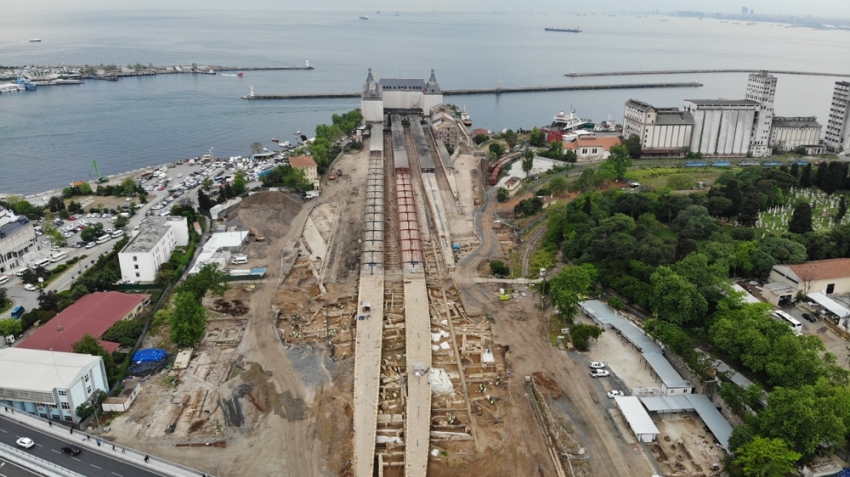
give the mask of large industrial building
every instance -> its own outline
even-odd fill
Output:
[[[813,116],[811,117],[774,117],[772,124],[770,139],[770,144],[773,150],[784,151],[792,151],[800,147],[813,148],[818,148],[821,137],[822,126],[817,122],[817,118]]]
[[[844,81],[838,81],[835,85],[825,136],[825,145],[833,151],[837,151],[843,148],[845,151],[850,150],[850,82]]]
[[[685,110],[692,115],[694,124],[692,137],[690,143],[690,152],[708,155],[744,156],[750,150],[753,125],[759,106],[758,102],[751,100],[685,100],[683,104]]]
[[[691,138],[693,134],[694,120],[690,113],[676,108],[658,108],[638,100],[630,99],[626,104],[623,126],[623,136],[627,138],[636,134],[640,139],[643,152],[647,155],[656,156],[671,155],[675,156],[684,154],[690,150]]]
[[[365,122],[384,122],[384,110],[394,110],[415,111],[423,115],[429,115],[432,108],[442,103],[443,97],[433,69],[427,82],[421,79],[393,78],[386,78],[378,79],[372,72],[370,67],[363,89],[361,100],[361,109]]]
[[[108,391],[106,370],[103,361],[99,356],[62,352],[16,348],[0,349],[0,406],[7,407],[56,421],[61,421],[77,424],[80,420],[76,414],[76,410],[79,405],[90,401],[98,391]]]
[[[34,246],[36,242],[36,237],[33,224],[25,217],[16,215],[12,212],[0,206],[0,273],[8,273],[18,268],[26,266],[22,259]]]
[[[755,157],[764,157],[769,155],[771,151],[769,142],[770,138],[770,133],[774,112],[773,106],[776,88],[777,78],[769,74],[765,71],[749,74],[746,95],[745,99],[757,102],[758,106],[755,117],[755,121],[752,126],[752,137],[750,145],[750,150]]]
[[[139,231],[127,244],[118,256],[122,279],[134,282],[153,282],[161,265],[169,260],[174,249],[178,246],[187,246],[189,242],[188,224],[186,217],[178,216],[171,217],[147,217],[142,220]]]

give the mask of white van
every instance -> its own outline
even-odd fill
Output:
[[[232,263],[233,265],[237,265],[246,264],[249,258],[245,255],[237,255],[232,259]]]
[[[39,261],[34,264],[34,267],[46,267],[48,264],[49,266],[50,261],[49,259],[44,259]]]
[[[7,283],[9,281],[9,277],[5,275],[0,275],[0,285]]]
[[[103,244],[109,241],[110,240],[110,236],[108,235],[103,235],[99,237],[98,237],[96,241],[97,244]]]
[[[63,251],[56,253],[52,254],[49,258],[50,262],[54,262],[54,263],[64,259],[67,257],[67,253]]]

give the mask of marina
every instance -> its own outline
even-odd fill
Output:
[[[674,82],[672,83],[637,83],[615,84],[550,86],[505,88],[501,87],[493,88],[479,88],[443,90],[442,94],[448,96],[471,95],[478,95],[545,92],[562,91],[605,90],[636,89],[659,88],[691,88],[704,86],[699,82]],[[322,99],[359,98],[361,93],[306,93],[284,94],[255,94],[250,94],[242,97],[242,99],[253,100],[263,100]]]

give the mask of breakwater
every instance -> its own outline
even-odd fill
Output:
[[[638,83],[616,84],[551,86],[504,88],[485,88],[465,89],[443,90],[443,96],[471,95],[497,94],[529,93],[564,91],[604,90],[619,89],[673,88],[688,87],[700,87],[704,84],[697,82],[676,82],[672,83]],[[284,94],[256,94],[243,96],[242,99],[253,100],[261,100],[324,99],[359,98],[362,93],[306,93]]]
[[[757,73],[761,71],[766,71],[769,73],[795,75],[821,76],[834,77],[850,77],[850,74],[842,74],[819,72],[776,70],[742,69],[688,69],[684,70],[659,70],[637,71],[603,72],[575,73],[568,73],[564,76],[571,77],[588,77],[611,76],[644,75],[657,75],[705,73]]]

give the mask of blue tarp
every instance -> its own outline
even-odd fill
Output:
[[[168,355],[167,351],[160,349],[144,349],[140,350],[133,355],[132,362],[136,363],[145,362],[157,362],[165,360]]]

